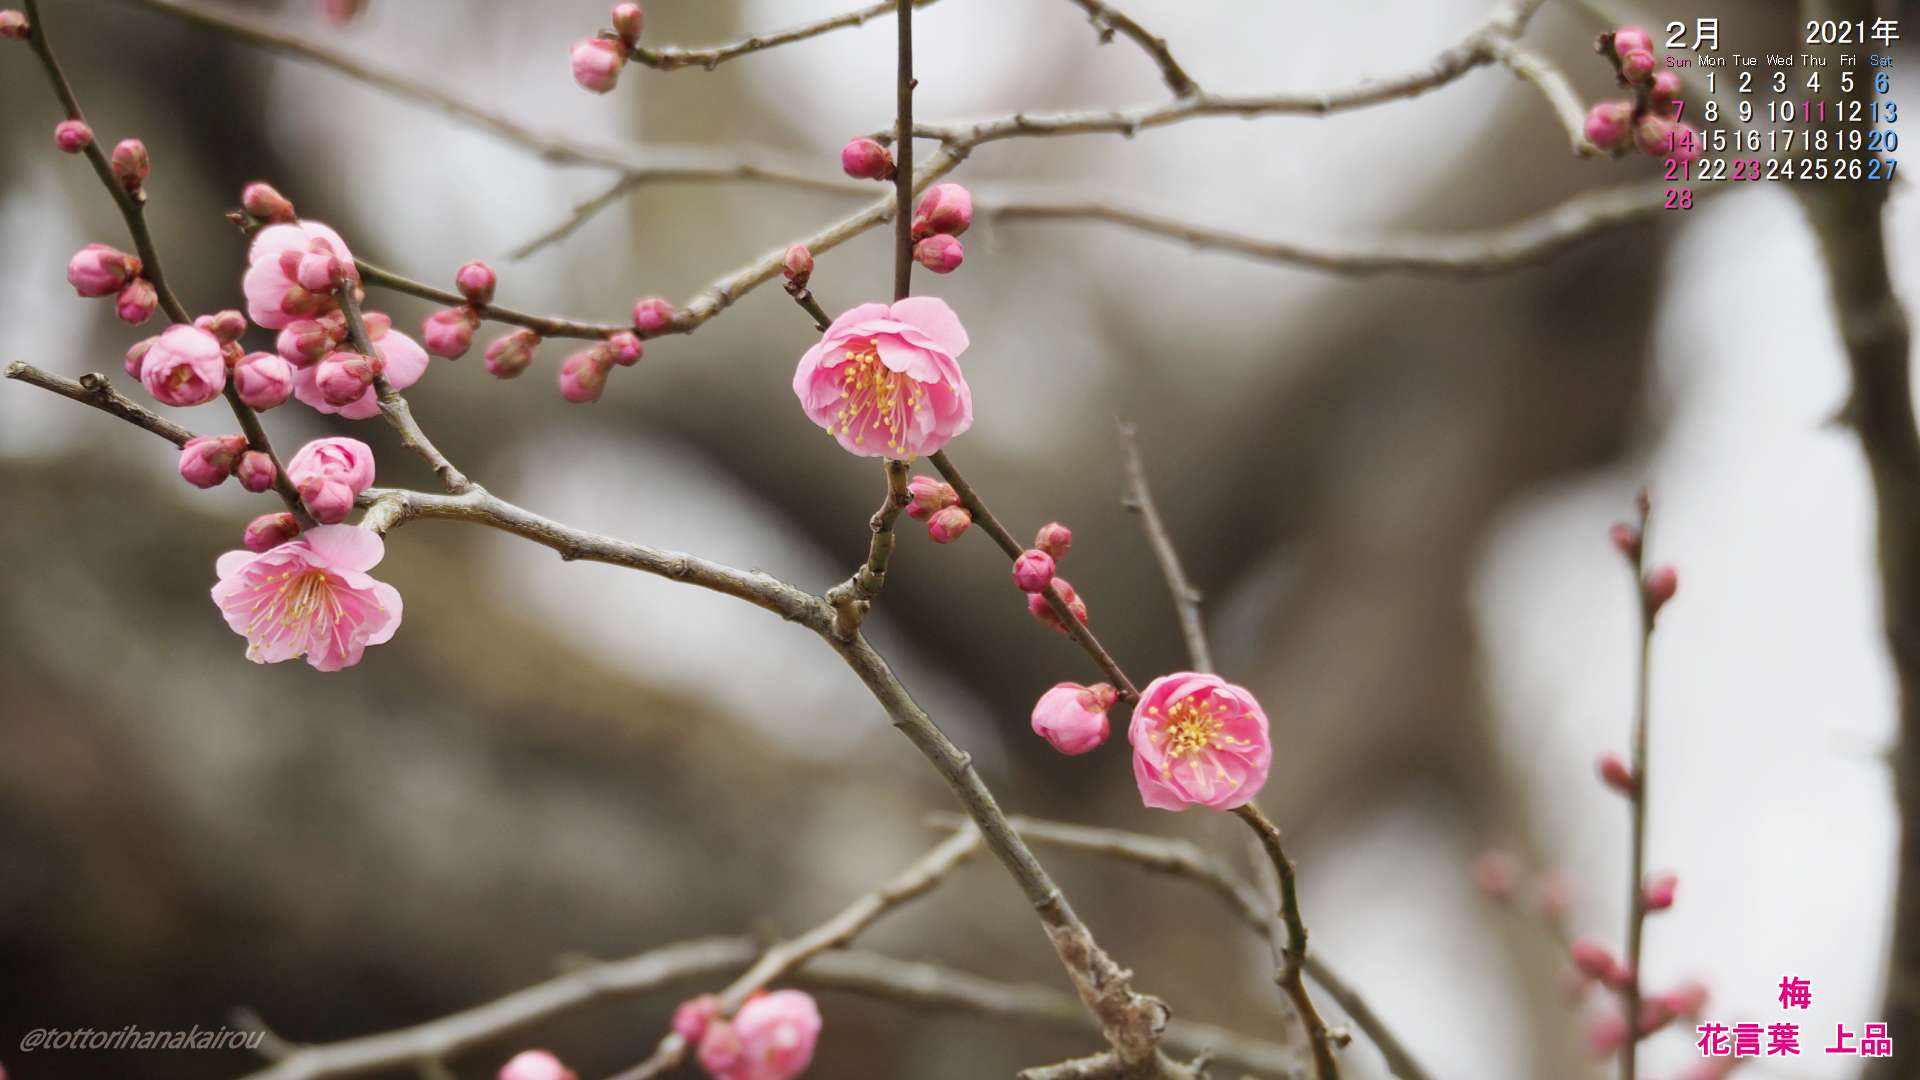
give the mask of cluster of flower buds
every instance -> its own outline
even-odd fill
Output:
[[[484,262],[472,261],[461,266],[456,274],[456,284],[468,304],[436,311],[423,322],[422,341],[427,353],[449,359],[457,359],[466,353],[481,322],[480,310],[491,302],[497,283],[495,272]]]
[[[1049,522],[1037,532],[1033,546],[1015,559],[1012,571],[1015,583],[1025,594],[1030,614],[1039,621],[1063,633],[1067,630],[1046,596],[1050,585],[1078,621],[1084,624],[1088,619],[1087,606],[1067,580],[1056,575],[1058,564],[1071,551],[1072,531],[1060,522]]]
[[[604,341],[569,355],[561,364],[558,381],[562,396],[569,402],[583,404],[597,401],[603,393],[607,377],[614,366],[633,366],[643,356],[643,345],[638,336],[631,331],[621,331]]]
[[[925,521],[930,538],[937,543],[945,544],[954,542],[972,526],[972,515],[960,502],[958,494],[952,485],[926,476],[915,476],[909,482],[909,501],[905,508],[908,515],[917,520]]]
[[[642,7],[634,3],[618,3],[611,11],[612,35],[605,33],[576,42],[571,48],[570,59],[573,78],[582,88],[598,94],[605,94],[615,87],[621,69],[636,46],[642,30],[644,18]]]
[[[79,296],[87,298],[114,297],[116,316],[132,325],[140,325],[149,319],[157,306],[157,292],[152,284],[142,276],[143,264],[138,256],[123,252],[104,244],[90,243],[74,254],[68,262],[67,278]]]
[[[810,995],[796,989],[752,994],[731,1019],[719,1016],[719,1000],[713,995],[702,995],[683,1003],[676,1011],[671,1026],[696,1052],[696,1061],[715,1080],[791,1080],[804,1072],[811,1062],[823,1023],[817,1005]]]
[[[1653,38],[1638,26],[1623,26],[1599,38],[1597,50],[1611,61],[1622,85],[1634,91],[1635,99],[1601,102],[1589,109],[1584,130],[1588,141],[1601,150],[1617,154],[1636,148],[1648,155],[1690,162],[1701,156],[1700,132],[1675,116],[1675,104],[1683,83],[1673,71],[1658,71]]]
[[[963,186],[951,183],[934,185],[922,196],[911,223],[915,260],[931,271],[943,274],[957,270],[964,258],[964,250],[958,237],[970,227],[972,216],[971,194]]]
[[[179,474],[189,483],[200,488],[212,488],[221,484],[236,471],[243,455],[249,453],[246,436],[235,434],[223,436],[204,436],[191,438],[182,447],[179,460]]]
[[[362,441],[346,437],[316,439],[302,447],[286,464],[287,476],[309,514],[321,525],[343,522],[351,512],[357,499],[375,480],[375,462],[371,448]]]

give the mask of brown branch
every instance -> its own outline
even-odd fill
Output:
[[[1154,36],[1130,17],[1100,0],[1071,0],[1087,12],[1089,21],[1096,29],[1103,44],[1111,41],[1116,32],[1126,36],[1147,53],[1159,69],[1164,83],[1177,98],[1199,93],[1199,86],[1172,55],[1165,39]]]
[[[1175,546],[1154,501],[1138,446],[1137,430],[1134,424],[1123,422],[1119,425],[1127,482],[1126,507],[1139,515],[1145,533],[1170,590],[1194,670],[1212,673],[1214,666],[1201,611],[1202,595],[1187,576]]]
[[[868,557],[849,579],[827,592],[825,598],[835,611],[835,634],[842,639],[850,639],[857,631],[882,589],[896,543],[895,524],[901,512],[911,499],[908,487],[910,462],[889,460],[885,462],[886,489],[881,506],[868,521],[871,534]]]
[[[856,936],[886,914],[934,889],[952,870],[979,850],[981,835],[971,824],[955,833],[894,878],[858,899],[827,921],[801,935],[768,949],[750,968],[719,993],[718,1014],[731,1017],[748,998],[825,951],[846,947]],[[694,1048],[677,1032],[671,1032],[661,1039],[654,1053],[642,1064],[619,1074],[613,1080],[650,1080],[682,1065]]]
[[[1632,789],[1627,793],[1631,825],[1629,887],[1624,986],[1618,990],[1629,1025],[1637,1025],[1643,995],[1641,960],[1646,915],[1645,860],[1648,789],[1648,744],[1651,643],[1655,622],[1654,607],[1645,600],[1644,585],[1650,504],[1644,491],[1638,498],[1638,543],[1633,545],[1631,559],[1633,582],[1640,617],[1638,629],[1638,659],[1631,736]],[[1620,1052],[1620,1074],[1623,1080],[1635,1080],[1639,1032],[1633,1027]]]
[[[913,262],[913,240],[911,234],[912,202],[914,194],[913,170],[914,144],[911,135],[913,128],[913,97],[916,81],[913,73],[912,0],[894,0],[896,6],[897,34],[896,111],[894,129],[894,150],[896,165],[894,181],[895,197],[894,301],[902,300],[910,296]]]
[[[699,49],[668,46],[657,49],[636,46],[628,51],[628,58],[659,71],[671,71],[695,66],[711,71],[721,63],[755,52],[810,39],[839,29],[862,26],[871,19],[895,12],[896,0],[881,0],[864,8],[772,33],[753,35],[729,44]],[[928,6],[937,0],[909,0],[913,8]]]
[[[1565,74],[1548,59],[1521,46],[1508,37],[1497,35],[1490,39],[1488,47],[1493,57],[1520,78],[1535,87],[1547,101],[1568,136],[1573,155],[1582,157],[1599,155],[1600,150],[1589,141],[1585,133],[1586,104]]]
[[[434,471],[448,491],[457,495],[472,488],[472,482],[440,452],[417,422],[406,399],[381,374],[374,377],[373,386],[383,416],[398,433],[404,446],[422,459]],[[345,318],[349,341],[356,351],[369,358],[376,355],[351,285],[342,273],[335,281],[334,297],[340,305]]]
[[[5,377],[47,390],[115,416],[181,446],[194,437],[194,433],[154,413],[115,390],[104,374],[88,372],[75,381],[22,362],[12,362],[5,368]]]
[[[355,262],[365,285],[389,289],[450,306],[469,306],[486,319],[532,329],[543,337],[561,337],[601,340],[632,327],[626,325],[586,323],[562,318],[529,314],[494,304],[473,305],[461,294],[426,284],[356,258]]]
[[[1286,854],[1278,828],[1252,802],[1232,811],[1254,831],[1278,875],[1281,894],[1279,917],[1288,931],[1276,980],[1293,1004],[1308,1035],[1319,1080],[1337,1080],[1339,1072],[1333,1053],[1333,1038],[1327,1025],[1320,1016],[1302,979],[1302,974],[1308,954],[1308,931],[1305,925],[1297,892],[1294,864]]]

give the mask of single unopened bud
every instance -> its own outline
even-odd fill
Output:
[[[150,163],[147,149],[141,139],[129,138],[116,144],[110,156],[110,166],[115,179],[129,192],[137,192],[149,173]]]
[[[272,488],[278,471],[270,455],[249,449],[241,455],[233,473],[243,488],[249,492],[260,493]],[[276,362],[285,363],[274,356]]]
[[[563,397],[569,402],[580,404],[597,401],[603,393],[608,373],[614,362],[611,350],[603,345],[572,353],[563,360],[558,375],[558,384]]]
[[[285,402],[292,392],[294,381],[294,368],[286,359],[274,353],[255,352],[244,356],[232,368],[231,381],[237,395],[243,403],[257,410],[269,410]]]
[[[122,252],[104,244],[89,243],[71,257],[67,269],[67,279],[81,297],[94,298],[116,294],[130,281],[141,273],[142,261],[136,256]]]
[[[1535,882],[1534,904],[1540,916],[1550,922],[1559,922],[1565,918],[1571,907],[1573,887],[1571,882],[1563,872],[1550,871],[1540,875]]]
[[[943,234],[935,234],[919,241],[914,247],[913,254],[915,261],[932,272],[943,274],[950,273],[961,265],[964,259],[963,245],[957,238]]]
[[[205,488],[216,487],[232,474],[248,445],[244,435],[228,435],[217,437],[194,437],[182,447],[179,463],[180,476],[196,487]]]
[[[210,333],[224,345],[236,343],[244,334],[248,324],[245,316],[237,310],[227,309],[196,318],[193,324]]]
[[[151,317],[157,305],[157,292],[152,284],[143,277],[136,277],[127,283],[118,293],[116,299],[116,315],[123,321],[133,325],[140,325]]]
[[[1627,1034],[1627,1023],[1619,1013],[1610,1011],[1595,1017],[1588,1024],[1584,1037],[1586,1048],[1595,1059],[1604,1059],[1613,1055],[1624,1044]]]
[[[851,140],[842,147],[841,162],[844,172],[849,176],[857,179],[890,180],[895,176],[895,164],[888,149],[872,138],[860,137]]]
[[[579,86],[597,94],[605,94],[615,87],[625,57],[620,45],[607,39],[596,37],[579,41],[572,47],[570,55],[573,78]]]
[[[576,1074],[551,1053],[545,1050],[529,1050],[516,1055],[503,1066],[496,1080],[577,1080]]]
[[[636,44],[642,33],[644,18],[643,8],[638,3],[617,3],[611,10],[611,24],[619,38],[630,48]]]
[[[1490,899],[1504,902],[1512,900],[1524,871],[1519,858],[1509,850],[1491,849],[1476,855],[1471,868],[1473,880],[1483,895]]]
[[[26,40],[30,35],[30,23],[23,12],[13,9],[0,10],[0,39],[13,40]]]
[[[1677,572],[1673,566],[1664,564],[1654,568],[1647,573],[1642,583],[1643,604],[1649,618],[1653,617],[1676,594],[1678,585]]]
[[[1676,100],[1682,91],[1683,84],[1679,75],[1669,70],[1654,74],[1648,94],[1648,103],[1650,108],[1662,114],[1672,114]]]
[[[1635,146],[1643,153],[1655,156],[1667,156],[1677,145],[1677,128],[1674,122],[1664,117],[1649,113],[1640,117],[1634,124],[1633,135]]]
[[[290,512],[278,512],[259,516],[249,523],[243,533],[243,544],[247,549],[258,553],[267,551],[298,536],[301,530],[297,520]]]
[[[1610,984],[1618,979],[1621,972],[1621,965],[1612,952],[1604,945],[1592,939],[1583,938],[1574,941],[1570,947],[1570,956],[1576,968],[1589,979]]]
[[[644,356],[644,344],[637,335],[629,331],[621,331],[608,338],[607,345],[614,363],[620,366],[633,366]]]
[[[329,20],[336,26],[343,26],[364,12],[369,0],[323,0],[322,6]]]
[[[1696,980],[1688,980],[1670,990],[1658,995],[1665,1007],[1677,1016],[1697,1020],[1703,1012],[1710,995],[1708,988]]]
[[[372,384],[380,369],[380,363],[377,358],[345,350],[331,353],[316,366],[315,373],[315,387],[326,402],[337,407],[344,407],[358,401]]]
[[[1028,549],[1015,559],[1012,569],[1012,576],[1018,588],[1027,593],[1042,592],[1055,576],[1055,561],[1048,553],[1037,549]]]
[[[639,333],[646,336],[651,336],[666,330],[672,323],[674,316],[674,306],[662,297],[646,297],[635,302],[632,312],[633,324]]]
[[[1057,562],[1064,559],[1070,551],[1073,537],[1070,529],[1060,522],[1049,522],[1038,530],[1033,546],[1049,555]]]
[[[1040,696],[1031,714],[1031,728],[1061,753],[1071,755],[1085,754],[1103,744],[1111,731],[1107,713],[1116,699],[1114,688],[1104,683],[1087,686],[1063,681]]]
[[[480,321],[469,307],[441,309],[430,316],[423,322],[422,343],[428,353],[450,359],[457,359],[469,349]]]
[[[719,1014],[719,1002],[717,996],[710,994],[703,994],[679,1004],[671,1021],[671,1028],[691,1045],[696,1045],[702,1040],[709,1025]]]
[[[522,328],[498,338],[488,346],[484,354],[485,365],[488,372],[496,378],[509,379],[520,375],[530,364],[541,338],[532,330]]]
[[[1620,73],[1631,84],[1639,84],[1647,82],[1651,77],[1655,68],[1655,59],[1651,51],[1638,49],[1624,53],[1620,59]]]
[[[696,1053],[696,1060],[711,1077],[732,1077],[742,1075],[753,1066],[743,1041],[731,1022],[723,1018],[715,1018],[707,1027]]]
[[[935,512],[959,504],[959,498],[955,489],[949,484],[931,477],[922,475],[912,477],[908,484],[910,500],[905,508],[909,516],[921,520],[929,519]]]
[[[1652,52],[1654,45],[1653,39],[1647,31],[1635,25],[1626,25],[1618,28],[1611,35],[1612,47],[1616,56],[1623,57],[1631,52],[1638,51]]]
[[[1077,621],[1084,624],[1088,621],[1088,608],[1067,580],[1056,576],[1050,584]],[[1044,591],[1026,594],[1030,614],[1043,623],[1063,633],[1067,630],[1056,615]]]
[[[496,274],[488,264],[478,260],[465,263],[457,270],[455,279],[457,287],[471,304],[484,306],[490,303],[495,293],[497,282]]]
[[[344,337],[344,332],[337,333],[334,327],[324,321],[308,320],[296,320],[281,330],[276,338],[276,352],[297,368],[305,368],[327,355]]]
[[[971,514],[963,506],[951,505],[933,512],[927,519],[927,528],[930,538],[937,543],[946,544],[954,542],[970,528],[973,520]]]
[[[246,185],[241,192],[241,205],[243,210],[254,218],[270,223],[287,223],[295,220],[295,207],[288,199],[268,183],[255,181]]]
[[[1660,911],[1670,909],[1675,901],[1677,889],[1677,874],[1670,872],[1661,872],[1651,876],[1645,886],[1644,899],[1646,911]]]
[[[1609,541],[1621,555],[1631,562],[1637,562],[1641,555],[1642,535],[1640,528],[1628,522],[1617,522],[1609,528]]]
[[[1632,121],[1633,107],[1631,103],[1620,101],[1609,101],[1596,104],[1587,113],[1585,125],[1585,135],[1589,142],[1601,150],[1612,151],[1623,149],[1628,145],[1632,134]]]
[[[1596,763],[1596,772],[1606,786],[1620,794],[1630,796],[1634,793],[1636,787],[1632,773],[1627,764],[1616,754],[1608,753],[1601,756]]]
[[[331,254],[311,252],[299,256],[293,276],[302,288],[312,294],[324,294],[332,292],[335,286],[335,276],[341,272],[340,261]]]
[[[936,234],[957,236],[969,229],[973,211],[970,193],[965,187],[954,183],[942,183],[932,187],[921,198],[911,223],[912,238],[917,241]]]
[[[339,478],[322,474],[311,474],[296,480],[296,490],[306,511],[317,523],[334,524],[344,521],[352,511],[355,501],[355,492],[348,483]]]
[[[137,379],[141,377],[141,370],[146,354],[159,339],[158,335],[138,341],[124,353],[124,368],[129,377]]]
[[[797,288],[803,288],[808,284],[814,264],[814,260],[809,248],[803,244],[794,244],[787,249],[783,263],[783,271],[785,278]]]
[[[90,127],[82,121],[74,120],[60,122],[56,127],[54,135],[56,147],[63,152],[70,154],[79,154],[86,150],[93,142],[93,133]]]

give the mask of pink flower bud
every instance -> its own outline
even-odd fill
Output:
[[[528,367],[541,338],[531,330],[522,328],[498,338],[488,346],[484,354],[485,365],[488,372],[496,378],[507,379],[516,377]]]
[[[783,273],[785,278],[797,288],[804,288],[809,281],[814,264],[813,256],[805,244],[794,244],[788,248],[783,261]]]
[[[256,352],[246,355],[233,366],[231,376],[237,396],[248,406],[257,410],[269,410],[285,402],[292,393],[294,386],[294,367],[280,355],[264,352]]]
[[[622,331],[608,338],[607,344],[614,363],[620,366],[631,366],[637,364],[644,354],[644,345],[638,336],[632,332]]]
[[[12,9],[0,10],[0,39],[13,40],[26,40],[30,35],[30,24],[23,12]]]
[[[1472,875],[1476,885],[1487,898],[1499,901],[1510,901],[1514,896],[1523,871],[1519,858],[1510,851],[1491,849],[1477,855],[1472,864]]]
[[[844,171],[848,176],[858,179],[887,180],[893,179],[896,173],[895,164],[888,149],[872,138],[860,137],[851,140],[842,147],[841,162]]]
[[[1571,907],[1573,886],[1565,873],[1550,871],[1539,876],[1535,883],[1535,905],[1541,917],[1550,922],[1558,923],[1564,919]]]
[[[276,338],[276,352],[296,368],[308,367],[334,350],[346,337],[344,320],[325,317],[319,320],[296,320],[281,330]]]
[[[1643,602],[1649,618],[1657,614],[1663,606],[1675,596],[1678,585],[1677,572],[1673,566],[1664,564],[1654,568],[1646,574],[1642,587]]]
[[[259,554],[297,537],[301,531],[297,521],[291,513],[279,512],[259,516],[249,523],[243,534],[243,545],[249,550]]]
[[[1031,728],[1058,751],[1068,755],[1084,754],[1103,744],[1111,731],[1107,713],[1116,699],[1113,687],[1103,683],[1089,687],[1070,682],[1061,682],[1040,697],[1031,714]]]
[[[714,994],[703,994],[679,1004],[673,1016],[671,1026],[688,1044],[697,1046],[701,1041],[710,1023],[719,1015],[719,1000]]]
[[[644,18],[643,8],[638,3],[618,3],[612,8],[611,23],[616,33],[629,48],[636,44],[642,33]]]
[[[151,317],[157,305],[157,293],[153,285],[143,277],[136,277],[127,283],[119,292],[116,299],[116,315],[123,321],[133,325],[140,325]]]
[[[1609,753],[1603,755],[1597,760],[1596,767],[1597,773],[1607,787],[1622,795],[1631,796],[1636,787],[1632,773],[1626,763],[1616,754]]]
[[[243,435],[230,435],[218,437],[194,437],[182,447],[179,463],[179,474],[193,485],[204,489],[218,486],[233,472],[248,444]]]
[[[1596,1017],[1589,1022],[1584,1038],[1587,1049],[1597,1059],[1603,1059],[1612,1055],[1623,1045],[1627,1034],[1626,1020],[1616,1012],[1609,1012]]]
[[[430,316],[423,322],[422,343],[428,353],[450,359],[457,359],[470,349],[473,336],[479,325],[479,320],[469,307],[441,309]]]
[[[249,449],[241,455],[233,473],[244,489],[254,493],[265,492],[273,486],[278,471],[271,457],[267,454]]]
[[[930,538],[937,543],[946,544],[954,542],[969,529],[972,523],[972,515],[964,508],[954,504],[935,511],[927,518],[927,528]]]
[[[1077,621],[1083,624],[1088,622],[1088,608],[1065,578],[1055,577],[1050,583]],[[1038,620],[1062,633],[1067,631],[1055,613],[1044,592],[1027,593],[1028,611]]]
[[[909,516],[921,520],[929,519],[934,513],[946,508],[958,505],[959,499],[957,492],[950,484],[923,475],[912,477],[908,484],[910,500],[905,509]]]
[[[116,294],[131,280],[138,276],[142,269],[141,260],[136,256],[125,253],[104,244],[89,243],[71,257],[67,270],[67,279],[80,296],[91,299]]]
[[[1617,522],[1609,528],[1609,539],[1613,546],[1629,561],[1636,561],[1640,558],[1642,540],[1640,530],[1637,526],[1624,522]]]
[[[124,367],[128,376],[135,379],[140,379],[141,369],[146,354],[158,340],[157,335],[135,343],[124,353]]]
[[[239,311],[229,309],[198,317],[193,324],[207,331],[224,344],[236,343],[244,334],[248,326],[246,318]]]
[[[322,7],[329,21],[336,26],[343,26],[362,14],[367,5],[368,0],[323,0]]]
[[[922,266],[935,273],[946,274],[958,268],[964,260],[964,248],[957,238],[943,234],[936,234],[919,241],[913,249],[913,258]]]
[[[1677,887],[1677,874],[1670,872],[1662,872],[1654,875],[1647,882],[1644,892],[1645,907],[1649,911],[1660,911],[1670,909],[1675,902]]]
[[[1652,53],[1646,50],[1633,50],[1622,55],[1620,61],[1620,70],[1623,77],[1631,84],[1639,84],[1648,81],[1652,76],[1655,66],[1655,59]]]
[[[1570,948],[1570,956],[1576,968],[1588,978],[1610,984],[1619,978],[1622,969],[1619,962],[1605,945],[1591,939],[1582,938],[1573,942]]]
[[[972,204],[970,194],[963,186],[953,183],[942,183],[932,187],[923,195],[916,209],[912,222],[912,237],[917,241],[936,234],[957,236],[965,232],[971,224]]]
[[[559,370],[558,383],[563,397],[569,402],[581,404],[597,401],[603,393],[608,373],[614,361],[611,350],[604,346],[597,346],[573,353],[566,357]]]
[[[117,181],[129,192],[137,192],[149,173],[150,163],[147,149],[140,139],[128,138],[117,143],[110,156],[110,168]]]
[[[295,208],[289,200],[269,184],[255,181],[245,186],[241,193],[241,203],[243,210],[256,219],[270,223],[289,223],[295,220]]]
[[[352,509],[356,498],[372,484],[375,477],[375,463],[372,451],[363,441],[345,437],[332,437],[315,440],[305,445],[286,464],[287,477],[299,494],[310,515],[323,525],[343,521]]]
[[[1680,126],[1665,117],[1649,113],[1640,117],[1634,124],[1633,135],[1635,146],[1644,153],[1655,157],[1676,156],[1680,145]]]
[[[1037,549],[1027,549],[1013,562],[1012,573],[1016,586],[1026,593],[1042,592],[1055,576],[1055,561],[1048,553]]]
[[[149,393],[162,403],[175,406],[189,406],[201,404],[219,395],[225,386],[228,370],[221,343],[209,333],[194,326],[176,324],[161,334],[142,357],[140,377]]]
[[[701,1067],[713,1078],[733,1078],[750,1065],[745,1045],[729,1020],[717,1018],[708,1024],[698,1045],[696,1057]]]
[[[528,1050],[520,1053],[506,1063],[499,1072],[497,1080],[577,1080],[577,1075],[551,1053],[545,1050]]]
[[[620,46],[615,42],[596,37],[577,42],[572,48],[570,56],[573,78],[579,86],[597,94],[605,94],[614,88],[625,57]]]
[[[1595,146],[1603,150],[1612,151],[1626,148],[1631,136],[1633,107],[1631,103],[1618,101],[1596,103],[1588,112],[1585,125],[1585,137]]]
[[[1650,53],[1654,48],[1654,41],[1649,33],[1636,25],[1625,25],[1615,30],[1612,35],[1612,42],[1615,55],[1623,57],[1632,51],[1645,51]]]
[[[715,1021],[702,1041],[699,1058],[717,1080],[792,1080],[806,1070],[812,1059],[823,1022],[816,1004],[809,994],[795,990],[781,990],[748,999],[731,1021],[732,1034],[740,1049],[736,1057],[731,1045],[716,1047],[711,1054],[706,1046],[715,1029],[727,1026],[727,1021]],[[722,1060],[734,1063],[714,1068]]]
[[[1682,91],[1683,85],[1680,76],[1670,71],[1663,71],[1654,75],[1648,94],[1648,104],[1651,109],[1663,115],[1670,115],[1673,111],[1675,100]]]
[[[347,484],[320,476],[314,476],[296,484],[296,490],[305,508],[315,521],[324,524],[334,524],[344,521],[350,514],[356,498]]]
[[[63,152],[70,154],[79,154],[86,150],[93,142],[93,133],[90,127],[82,121],[68,120],[57,124],[54,135],[56,147]]]
[[[1703,984],[1694,980],[1689,980],[1658,996],[1663,1005],[1675,1015],[1693,1020],[1697,1020],[1703,1012],[1709,997],[1709,989]]]
[[[472,305],[484,306],[490,303],[495,293],[497,282],[496,274],[485,262],[475,260],[463,264],[456,273],[456,286]]]
[[[637,301],[633,308],[632,315],[634,326],[642,335],[651,336],[666,330],[672,322],[675,313],[673,305],[665,299],[658,297],[647,297]]]
[[[1057,562],[1064,559],[1070,551],[1072,542],[1072,531],[1060,522],[1050,522],[1040,528],[1036,535],[1034,547],[1048,554]]]
[[[315,294],[328,294],[334,289],[334,277],[339,270],[339,261],[331,254],[314,252],[300,255],[293,277],[303,289]]]
[[[324,401],[337,407],[344,407],[357,401],[371,385],[379,370],[379,363],[376,358],[344,350],[331,353],[316,366],[315,373],[315,385]]]

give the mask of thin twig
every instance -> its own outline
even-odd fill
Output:
[[[910,296],[913,261],[913,240],[911,234],[912,202],[914,194],[913,172],[914,142],[911,136],[913,128],[913,96],[916,83],[913,71],[912,0],[894,0],[896,7],[897,31],[896,112],[894,128],[895,189],[894,301]]]
[[[911,499],[908,486],[910,462],[889,460],[884,463],[886,478],[886,489],[881,506],[868,521],[871,536],[867,558],[848,579],[827,592],[825,598],[835,611],[835,633],[843,639],[850,639],[858,630],[884,586],[886,575],[896,543],[895,524],[901,512]]]
[[[1288,932],[1276,981],[1293,1004],[1307,1033],[1314,1058],[1316,1076],[1321,1080],[1337,1080],[1339,1073],[1333,1052],[1333,1040],[1330,1030],[1319,1014],[1303,981],[1302,974],[1308,954],[1308,934],[1298,897],[1294,864],[1285,852],[1280,831],[1254,804],[1248,803],[1232,812],[1252,829],[1260,841],[1279,878],[1281,890],[1280,918]]]
[[[1139,515],[1145,533],[1171,593],[1194,670],[1212,673],[1214,667],[1201,610],[1202,594],[1188,578],[1171,537],[1154,501],[1138,445],[1137,430],[1133,424],[1122,421],[1119,425],[1127,484],[1126,507]]]
[[[1648,745],[1651,643],[1655,621],[1655,606],[1647,601],[1645,587],[1646,553],[1651,502],[1643,490],[1637,498],[1639,541],[1630,549],[1634,593],[1639,602],[1638,652],[1631,740],[1631,773],[1633,780],[1628,796],[1631,825],[1631,843],[1624,985],[1620,992],[1629,1029],[1620,1054],[1621,1080],[1635,1080],[1637,1072],[1638,1027],[1643,994],[1641,959],[1647,908],[1645,881],[1646,826],[1648,794]]]
[[[1566,132],[1574,155],[1584,157],[1598,155],[1600,150],[1587,139],[1585,132],[1586,107],[1578,92],[1559,68],[1543,56],[1525,48],[1505,36],[1494,36],[1488,46],[1493,56],[1517,76],[1534,86],[1546,100]]]
[[[1088,13],[1089,22],[1093,24],[1103,43],[1110,42],[1116,31],[1126,36],[1147,53],[1159,69],[1164,83],[1177,98],[1200,92],[1199,86],[1172,55],[1165,39],[1154,36],[1133,19],[1100,0],[1071,0]]]
[[[194,437],[194,433],[154,413],[115,390],[104,374],[87,372],[77,381],[60,376],[23,362],[12,362],[5,368],[5,377],[47,390],[123,419],[180,446]]]
[[[753,994],[784,977],[822,952],[843,947],[884,915],[934,889],[954,868],[978,851],[981,839],[979,831],[969,823],[885,884],[859,898],[830,919],[802,935],[768,949],[747,972],[735,979],[718,996],[718,1013],[730,1017]],[[613,1080],[651,1080],[683,1064],[693,1047],[678,1032],[670,1032],[661,1039],[654,1052],[645,1062],[616,1076]]]
[[[426,284],[357,258],[355,263],[364,284],[369,287],[381,287],[450,306],[469,306],[484,319],[525,327],[545,337],[560,337],[601,340],[632,327],[624,325],[587,323],[562,318],[529,314],[494,304],[473,305],[461,294]]]
[[[637,46],[627,51],[629,59],[663,72],[696,66],[711,71],[720,64],[747,54],[805,40],[840,29],[861,26],[871,19],[895,12],[897,0],[882,0],[863,8],[776,32],[754,35],[726,45],[697,49],[668,46],[657,49]],[[914,8],[929,6],[937,0],[909,0]]]
[[[450,493],[461,494],[473,486],[470,480],[441,453],[417,422],[406,399],[392,387],[383,374],[375,374],[373,385],[382,414],[399,435],[403,445],[427,463]],[[354,288],[342,272],[335,282],[334,298],[339,303],[345,318],[349,342],[357,352],[368,357],[377,356],[354,295]]]

